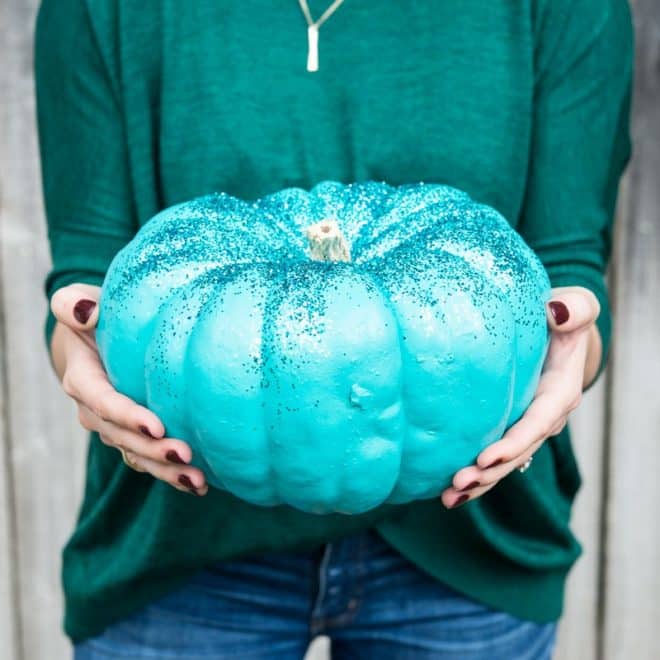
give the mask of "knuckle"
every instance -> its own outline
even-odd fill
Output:
[[[111,408],[108,404],[107,398],[103,395],[97,396],[95,400],[90,407],[96,415],[104,421],[108,422],[112,421],[112,413]]]
[[[90,405],[91,412],[98,417],[103,421],[106,422],[110,421],[107,416],[104,412],[103,408],[97,403]]]
[[[582,391],[578,391],[570,400],[568,406],[568,411],[571,412],[577,409],[581,404],[583,399],[583,395]]]
[[[536,415],[532,417],[531,416],[529,421],[533,424],[533,436],[541,436],[545,437],[551,432],[552,428],[552,424],[546,415]]]
[[[113,421],[122,426],[130,427],[132,425],[128,421],[129,416],[127,413],[126,407],[112,386],[108,383],[106,387],[99,394],[97,398],[97,405],[101,414],[99,415],[107,421]]]
[[[539,437],[545,438],[551,435],[553,430],[553,424],[547,421],[539,425]]]
[[[145,466],[142,456],[131,450],[124,448],[123,453],[123,457],[125,458],[125,462],[134,470],[138,472],[148,472],[154,476],[153,472],[148,469]]]
[[[91,417],[86,410],[86,409],[81,406],[78,406],[78,420],[80,424],[85,430],[90,431],[94,430],[93,425],[94,427]]]
[[[539,416],[534,420],[535,424],[535,431],[534,435],[537,437],[547,437],[551,432],[554,424],[554,420],[549,419],[549,417],[545,415]]]
[[[115,444],[108,435],[104,433],[99,433],[100,440],[106,445],[109,446],[116,446],[116,442]]]
[[[63,376],[62,381],[62,388],[66,395],[72,398],[75,398],[77,394],[77,388],[75,384],[75,379],[73,375],[70,371],[66,371]]]

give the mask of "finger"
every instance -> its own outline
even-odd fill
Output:
[[[544,438],[539,440],[535,443],[521,456],[516,459],[515,462],[514,468],[517,469],[524,467],[528,460],[532,458],[543,444],[547,438]]]
[[[553,334],[543,368],[542,378],[537,389],[553,387],[560,387],[568,385],[573,389],[577,388],[581,393],[589,344],[589,330],[566,334]],[[547,376],[553,371],[552,378],[553,382],[543,381],[543,377]]]
[[[88,331],[93,329],[96,325],[98,317],[98,303],[100,296],[100,287],[86,284],[76,283],[58,289],[51,299],[51,309],[58,321],[71,328],[78,331]]]
[[[474,466],[465,469],[465,475],[457,475],[452,486],[443,491],[441,498],[446,507],[451,508],[482,495],[489,490],[516,469],[522,467],[529,458],[534,455],[546,439],[542,438],[530,446],[527,451],[508,462],[484,470]]]
[[[105,444],[121,447],[134,453],[164,464],[187,465],[192,459],[192,452],[188,444],[181,440],[169,438],[150,439],[144,435],[119,426],[109,421],[103,420],[82,404],[79,404],[79,417],[81,424],[90,430],[97,430]]]
[[[558,436],[567,424],[568,420],[568,416],[566,415],[559,420],[553,428],[548,437]]]
[[[62,380],[63,389],[69,396],[85,406],[101,419],[112,422],[118,426],[138,432],[148,437],[161,438],[166,433],[163,424],[155,414],[114,389],[110,383],[97,355],[91,351],[79,351],[72,356]]]
[[[497,482],[475,486],[462,490],[458,490],[452,487],[446,489],[441,495],[440,499],[445,507],[451,509],[461,506],[469,501],[473,500],[481,496],[493,488]]]
[[[568,414],[578,407],[582,399],[580,357],[584,351],[579,341],[568,356],[554,346],[557,342],[553,341],[550,353],[554,355],[554,359],[549,359],[549,368],[543,373],[538,386],[535,399],[520,420],[506,431],[502,438],[485,449],[478,457],[476,463],[457,471],[453,477],[451,490],[458,492],[491,483],[495,483],[518,465],[524,462],[524,457],[530,448],[541,443],[549,436],[558,434],[566,424]]]
[[[172,439],[149,441],[106,422],[81,405],[79,415],[85,421],[85,426],[97,431],[102,442],[106,445],[123,451],[123,455],[131,468],[139,472],[146,472],[180,490],[184,490],[199,495],[204,495],[209,490],[203,472],[197,468],[183,463],[178,454],[191,458],[191,452],[186,443]],[[177,451],[177,460],[172,460],[168,455],[168,451]]]
[[[582,399],[581,386],[581,374],[575,360],[560,366],[555,366],[542,375],[535,398],[521,418],[507,430],[502,438],[482,451],[477,460],[478,467],[485,468],[500,464],[506,463],[523,454],[531,444],[554,434],[556,429],[571,411],[577,408]]]
[[[509,462],[520,456],[534,443],[549,436],[557,424],[565,415],[567,405],[562,398],[551,392],[545,392],[536,397],[521,419],[507,430],[501,439],[488,447],[477,457],[477,465],[483,469]]]
[[[518,463],[525,462],[521,459],[532,446],[561,431],[566,424],[568,414],[578,406],[581,400],[581,390],[579,386],[569,387],[567,383],[578,382],[578,378],[572,375],[573,368],[569,365],[563,369],[556,368],[544,373],[539,384],[536,397],[521,419],[507,430],[501,439],[484,449],[478,457],[475,464],[466,467],[456,473],[452,481],[453,488],[463,490],[477,484],[491,483],[500,479]]]
[[[547,304],[546,308],[548,323],[552,331],[564,333],[583,328],[594,322],[600,313],[600,305],[594,293],[585,287],[559,287],[552,290],[552,298]]]
[[[111,422],[118,426],[138,432],[147,437],[159,439],[163,437],[165,430],[163,424],[155,414],[148,409],[136,403],[131,399],[116,391],[108,381],[103,382],[99,379],[81,399],[81,402],[88,406],[96,414],[104,420]]]
[[[205,481],[204,475],[199,469],[189,466],[181,466],[167,465],[126,450],[126,457],[130,464],[136,469],[144,471],[149,473],[157,479],[164,481],[179,490],[184,490],[193,494],[203,496],[208,492],[208,486]]]

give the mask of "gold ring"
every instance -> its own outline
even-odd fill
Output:
[[[123,461],[125,465],[134,470],[138,472],[144,472],[145,470],[139,467],[135,462],[130,460],[127,454],[127,451],[122,447],[118,447],[120,453]]]

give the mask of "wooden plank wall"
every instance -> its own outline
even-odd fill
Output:
[[[0,606],[0,619],[11,622],[16,640],[15,648],[6,653],[0,648],[1,660],[49,660],[69,657],[68,646],[60,632],[61,602],[59,583],[60,560],[58,551],[70,531],[80,495],[81,470],[84,451],[83,434],[76,425],[72,404],[62,397],[54,376],[47,362],[43,339],[44,298],[41,283],[48,266],[48,255],[41,198],[34,116],[32,68],[32,33],[37,0],[2,0],[0,7],[0,112],[0,179],[2,183],[0,215],[0,251],[4,348],[5,452],[8,458],[10,479],[2,479],[12,505],[4,514],[11,524],[10,602]]]
[[[656,503],[660,498],[660,389],[656,383],[660,369],[660,29],[660,4],[655,0],[635,0],[638,64],[634,114],[635,154],[620,205],[620,216],[612,272],[616,320],[612,361],[606,377],[590,391],[572,421],[576,449],[585,481],[576,505],[574,524],[586,551],[571,575],[557,653],[558,660],[652,660],[660,656],[657,628],[660,618],[660,522]],[[85,435],[78,428],[72,406],[62,395],[48,365],[42,341],[43,296],[40,286],[49,263],[40,195],[34,116],[31,37],[37,0],[4,0],[0,12],[0,329],[0,657],[4,660],[45,660],[68,657],[68,645],[60,631],[59,550],[71,528],[80,496]],[[327,645],[320,641],[309,657],[327,657]]]
[[[634,118],[635,158],[630,169],[622,211],[626,220],[617,237],[615,270],[616,336],[611,374],[609,455],[604,579],[607,587],[604,615],[603,647],[614,657],[660,658],[659,628],[660,620],[660,516],[658,509],[660,498],[660,320],[660,3],[656,0],[636,0],[637,66]]]

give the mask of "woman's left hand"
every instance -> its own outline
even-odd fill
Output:
[[[520,419],[506,431],[503,437],[480,453],[475,464],[462,469],[454,475],[452,485],[442,493],[441,498],[445,507],[452,508],[478,497],[489,490],[510,473],[524,465],[548,437],[558,434],[566,426],[568,414],[580,405],[583,389],[595,378],[600,362],[602,349],[600,336],[595,323],[600,311],[598,300],[590,290],[578,286],[554,288],[546,310],[551,334],[550,345],[534,400]]]

